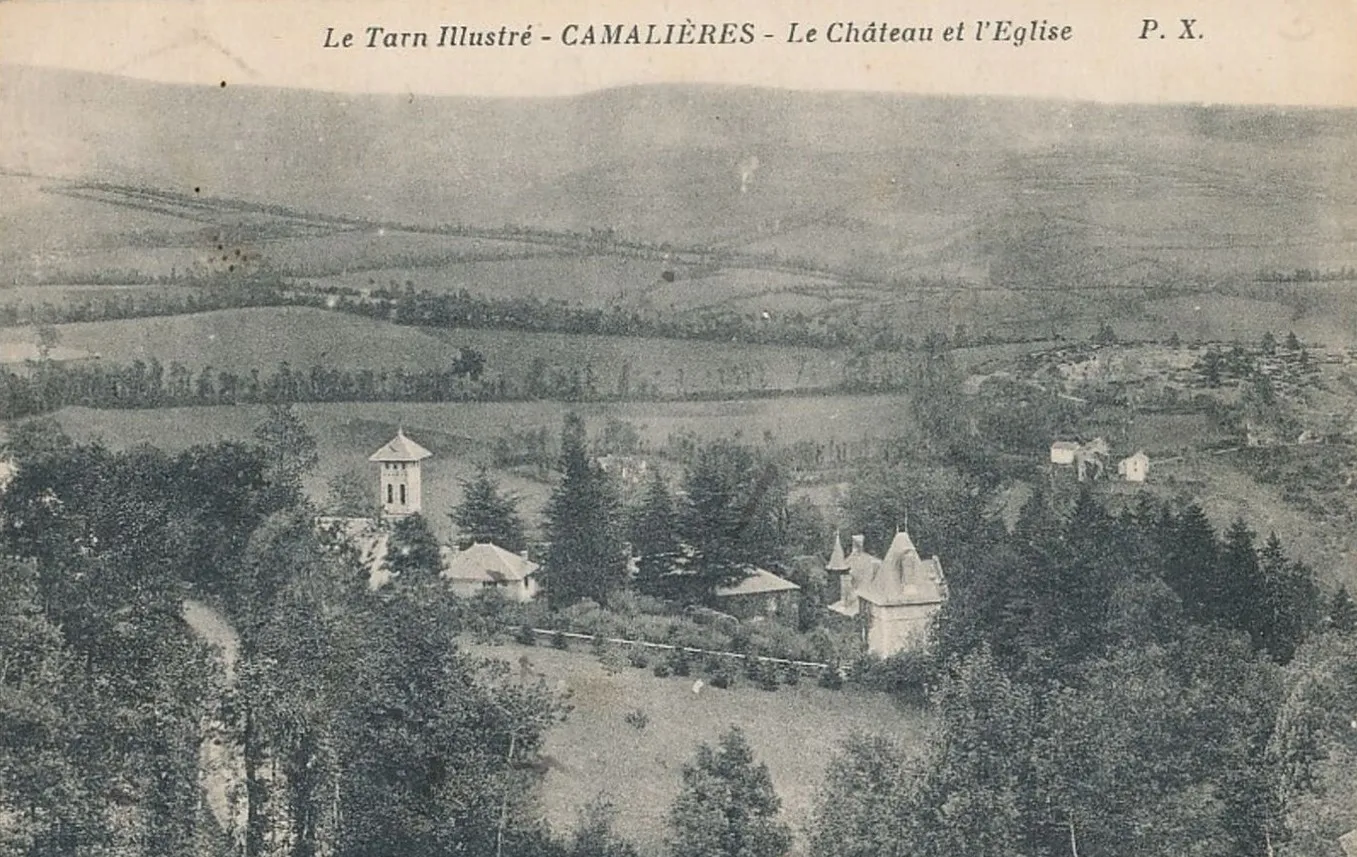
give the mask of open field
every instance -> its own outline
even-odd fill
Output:
[[[489,374],[519,380],[539,358],[549,366],[593,369],[601,391],[612,392],[625,366],[634,391],[648,385],[661,395],[730,390],[822,389],[842,381],[841,354],[808,348],[469,329],[421,329],[348,314],[301,307],[224,310],[196,314],[58,325],[60,343],[118,363],[156,358],[166,365],[176,360],[197,371],[208,365],[219,371],[272,371],[281,361],[303,370],[316,365],[345,368],[426,369],[450,364],[465,345],[485,354]],[[30,341],[35,334],[31,328],[0,329],[0,341]]]
[[[368,474],[367,456],[390,438],[399,426],[436,454],[424,467],[424,501],[426,516],[441,535],[451,533],[446,514],[461,498],[460,481],[473,475],[478,464],[488,460],[495,437],[542,427],[555,439],[568,406],[554,402],[428,404],[371,403],[298,405],[295,409],[318,441],[319,465],[306,487],[317,500],[323,499],[329,479],[357,468]],[[631,421],[649,446],[661,447],[672,433],[690,432],[700,437],[740,437],[757,444],[767,431],[780,443],[837,438],[842,441],[892,437],[912,420],[909,399],[903,395],[802,397],[710,402],[582,405],[572,408],[584,416],[590,432],[597,432],[609,417]],[[247,439],[266,411],[263,406],[224,406],[220,407],[111,411],[70,408],[55,415],[67,432],[80,441],[98,439],[116,449],[144,443],[174,451],[194,444]],[[521,495],[524,519],[535,525],[549,493],[549,485],[512,473],[500,473],[504,487]]]
[[[854,731],[887,733],[907,741],[921,738],[926,725],[922,713],[896,705],[886,694],[821,689],[808,680],[770,693],[740,681],[728,691],[709,687],[694,695],[691,678],[656,678],[649,672],[629,667],[611,676],[587,651],[563,652],[555,649],[509,645],[468,647],[477,654],[516,663],[524,654],[549,685],[568,687],[574,709],[565,723],[550,731],[544,750],[562,765],[549,771],[545,784],[545,810],[554,829],[570,829],[584,805],[601,796],[619,809],[618,831],[641,846],[646,857],[661,853],[667,814],[680,786],[680,770],[702,742],[712,743],[733,725],[744,729],[757,759],[766,763],[783,804],[783,817],[797,828],[808,820],[828,761],[839,743]],[[647,713],[650,722],[641,730],[625,722],[624,715],[638,709]]]
[[[488,375],[520,383],[539,360],[547,366],[593,372],[599,392],[615,393],[625,370],[630,389],[670,396],[706,392],[825,389],[843,381],[842,354],[809,348],[476,329],[420,329],[354,315],[304,307],[223,310],[183,315],[57,325],[60,344],[117,363],[156,358],[166,365],[176,360],[196,372],[205,367],[241,373],[257,368],[266,375],[284,361],[302,372],[320,364],[330,368],[433,369],[451,365],[464,345],[484,353]],[[33,342],[37,333],[30,327],[0,328],[0,342]]]

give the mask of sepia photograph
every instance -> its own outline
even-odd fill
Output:
[[[466,3],[18,0],[0,5],[0,856],[65,857],[1357,857],[1357,59],[1357,9],[1339,0],[1076,5],[1049,1],[830,4],[515,3],[495,12]]]

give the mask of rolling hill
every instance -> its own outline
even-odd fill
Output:
[[[1349,264],[1357,255],[1357,179],[1348,167],[1357,151],[1357,113],[1192,106],[1110,106],[1081,103],[675,86],[625,88],[560,99],[352,96],[237,86],[223,89],[146,83],[113,77],[8,66],[0,93],[0,169],[72,179],[111,181],[422,227],[459,223],[488,229],[506,224],[553,230],[609,230],[631,239],[799,261],[877,277],[951,276],[989,285],[1071,287],[1177,277],[1184,270],[1211,277],[1251,275],[1260,269]]]

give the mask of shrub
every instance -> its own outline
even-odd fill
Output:
[[[690,654],[686,651],[682,649],[674,649],[669,654],[667,658],[668,664],[673,675],[683,677],[689,676],[691,672],[691,661]]]
[[[780,686],[777,666],[769,662],[759,662],[759,685],[761,689],[769,691],[776,691]]]
[[[915,702],[921,702],[926,699],[926,688],[933,669],[933,660],[927,652],[904,651],[883,659],[865,655],[854,666],[852,673],[853,680],[865,687],[885,692]]]
[[[638,730],[644,730],[649,722],[648,714],[643,710],[638,708],[627,713],[624,717],[625,722],[629,725]]]
[[[727,666],[724,666],[712,676],[709,682],[711,686],[723,689],[728,689],[734,686],[735,682],[734,671]]]
[[[517,643],[528,646],[535,646],[537,642],[537,634],[535,634],[530,626],[526,625],[521,625],[514,634],[514,638]]]
[[[843,678],[839,667],[832,663],[821,670],[818,681],[819,686],[827,689],[836,690],[842,688],[843,682]]]
[[[763,672],[762,663],[751,655],[744,658],[744,669],[745,677],[751,681],[758,682],[762,677]]]
[[[669,664],[665,661],[660,661],[655,664],[652,671],[655,676],[661,678],[665,678],[670,676],[672,671]]]
[[[800,679],[800,670],[796,665],[788,664],[784,666],[782,677],[783,682],[789,686],[798,686]]]
[[[621,650],[615,647],[607,647],[599,657],[601,663],[608,674],[615,674],[620,672],[627,666],[628,662]]]
[[[569,647],[569,641],[562,631],[556,631],[551,636],[551,642],[553,647],[562,650],[567,650]]]
[[[643,647],[636,646],[631,648],[628,652],[627,658],[629,663],[634,667],[644,669],[649,667],[651,662],[649,652]]]

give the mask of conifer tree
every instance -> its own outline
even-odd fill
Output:
[[[1214,529],[1200,506],[1194,503],[1188,505],[1176,515],[1165,514],[1162,528],[1165,534],[1163,542],[1163,578],[1183,602],[1184,611],[1191,621],[1202,622],[1213,617],[1215,608],[1216,576],[1218,565],[1218,545]]]
[[[397,519],[392,526],[388,545],[387,564],[393,574],[406,577],[413,582],[430,580],[437,577],[441,570],[441,554],[439,544],[422,515],[412,514]]]
[[[517,553],[527,548],[523,524],[518,512],[518,498],[504,493],[483,464],[472,479],[463,482],[463,499],[449,515],[459,531],[459,547],[464,549],[474,542],[492,543],[506,550]]]
[[[682,788],[670,812],[671,852],[675,857],[782,857],[791,846],[790,828],[778,818],[781,806],[765,764],[755,762],[752,749],[737,726],[724,734],[715,747],[705,744],[700,745],[695,759],[682,769]]]
[[[695,598],[707,598],[714,587],[741,580],[751,566],[775,564],[783,559],[788,488],[784,474],[774,462],[735,442],[718,440],[698,449],[685,477],[685,502],[679,521],[681,540],[692,549],[694,566],[697,573]]]
[[[1340,633],[1350,633],[1357,628],[1357,606],[1349,594],[1346,586],[1340,586],[1331,598],[1327,608],[1328,627]]]
[[[620,535],[620,503],[613,485],[590,458],[583,420],[571,412],[566,416],[562,434],[561,479],[546,508],[546,527],[549,543],[543,570],[548,598],[553,605],[565,605],[587,598],[603,603],[612,592],[624,585],[626,578],[626,559]]]
[[[652,476],[644,498],[632,521],[632,550],[639,558],[635,586],[645,594],[664,595],[663,577],[673,570],[679,547],[676,532],[677,522],[673,499],[662,476],[656,471]]]

